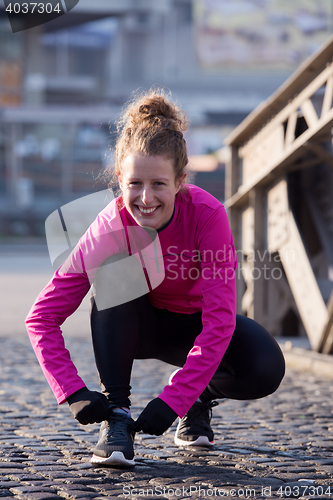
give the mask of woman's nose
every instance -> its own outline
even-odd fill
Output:
[[[152,202],[153,198],[153,195],[149,187],[144,187],[142,193],[142,202],[147,205],[148,205]]]

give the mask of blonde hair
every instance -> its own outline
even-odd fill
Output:
[[[186,112],[171,101],[170,97],[166,97],[163,89],[151,89],[132,100],[126,107],[117,124],[118,137],[116,143],[115,165],[111,181],[113,187],[118,181],[117,176],[122,174],[122,165],[125,158],[131,153],[141,153],[148,156],[155,156],[160,155],[172,160],[175,174],[175,181],[183,177],[186,172],[186,167],[188,163],[187,148],[183,133],[187,128],[189,123],[186,116]]]

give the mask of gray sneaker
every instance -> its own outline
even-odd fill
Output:
[[[135,427],[134,420],[124,414],[111,412],[109,419],[102,422],[98,442],[93,450],[93,455],[91,459],[91,464],[119,467],[128,467],[134,465],[134,451],[133,446],[135,434]]]

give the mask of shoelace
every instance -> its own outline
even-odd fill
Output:
[[[216,401],[208,401],[210,402],[200,403],[194,404],[184,417],[184,422],[188,423],[192,420],[197,424],[204,423],[209,424],[212,417],[212,408],[217,406],[220,404]]]
[[[108,422],[107,427],[107,434],[108,438],[127,438],[128,434],[128,427],[132,427],[129,417],[119,414],[113,413],[112,416]]]

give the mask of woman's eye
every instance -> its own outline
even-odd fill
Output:
[[[136,186],[140,185],[140,182],[138,181],[132,181],[134,182],[129,182],[129,186]],[[157,186],[163,186],[164,184],[164,182],[155,181],[157,182],[153,183]]]

